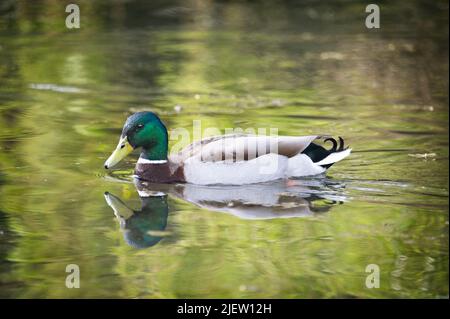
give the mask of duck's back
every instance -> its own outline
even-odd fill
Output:
[[[311,143],[320,136],[303,136],[299,137],[283,136],[260,136],[236,134],[236,135],[217,136],[194,142],[175,155],[171,156],[171,161],[183,167],[183,173],[186,181],[190,183],[207,185],[208,184],[233,184],[237,185],[264,182],[289,177],[298,177],[323,173],[330,165],[318,165],[312,160],[313,154],[322,161],[333,152]],[[319,151],[324,154],[317,155]],[[341,158],[348,156],[347,154]]]

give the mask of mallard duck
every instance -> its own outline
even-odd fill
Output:
[[[325,136],[264,136],[237,134],[209,137],[192,143],[179,152],[174,154],[168,155],[168,133],[166,127],[157,115],[151,112],[139,112],[128,117],[124,125],[117,147],[104,164],[105,169],[112,168],[135,149],[142,148],[141,153],[135,168],[135,175],[140,179],[155,183],[180,183],[184,182],[203,185],[219,184],[238,185],[257,183],[286,178],[314,175],[323,173],[335,163],[350,155],[351,149],[344,147],[344,141],[340,136],[337,140],[331,137]],[[333,146],[328,150],[312,141],[321,139],[332,142]]]

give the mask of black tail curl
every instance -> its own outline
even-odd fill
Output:
[[[311,143],[302,153],[310,157],[313,162],[316,163],[322,160],[331,154],[336,152],[340,152],[349,148],[345,147],[343,138],[339,136],[338,138],[339,142],[333,137],[328,137],[324,139],[325,143],[329,141],[334,145],[328,150],[324,148],[324,147],[314,143]],[[328,168],[334,164],[328,164],[321,167]]]
[[[345,149],[349,148],[347,147],[344,149],[344,142],[343,138],[339,136],[338,138],[339,140],[339,145],[338,147],[338,143],[335,138],[329,137],[325,139],[324,140],[325,144],[327,141],[331,141],[333,143],[333,147],[329,150],[330,154],[334,152],[339,152],[345,150]]]

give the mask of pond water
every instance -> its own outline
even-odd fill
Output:
[[[53,1],[8,1],[0,3],[0,297],[13,298],[199,298],[448,298],[449,243],[448,172],[448,2],[391,1],[382,5],[381,29],[369,30],[364,27],[365,4],[354,0],[327,5],[314,1],[282,3],[233,1],[80,1],[81,29],[66,30],[64,6]],[[113,149],[127,115],[142,109],[157,112],[169,129],[184,128],[192,132],[193,120],[201,120],[202,128],[277,128],[280,135],[341,134],[354,151],[349,158],[333,166],[325,176],[239,187],[180,185],[152,185],[155,196],[139,199],[139,186],[131,177],[137,154],[131,156],[112,172],[106,172],[102,165]],[[75,263],[80,269],[80,289],[66,289],[66,265]],[[380,268],[380,288],[366,288],[366,267],[372,263]]]

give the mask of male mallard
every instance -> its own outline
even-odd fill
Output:
[[[350,155],[351,149],[345,148],[343,139],[339,136],[339,144],[334,138],[319,136],[303,136],[299,137],[283,136],[262,136],[237,134],[209,137],[191,144],[178,153],[168,156],[168,134],[165,126],[156,114],[149,112],[139,112],[130,116],[126,121],[117,147],[105,163],[105,168],[109,169],[118,163],[136,148],[143,148],[135,169],[135,175],[140,179],[156,183],[162,183],[185,182],[204,185],[213,184],[232,184],[236,185],[256,183],[291,177],[297,177],[320,174],[324,172],[335,163]],[[312,141],[323,138],[333,143],[333,147],[328,150]]]

